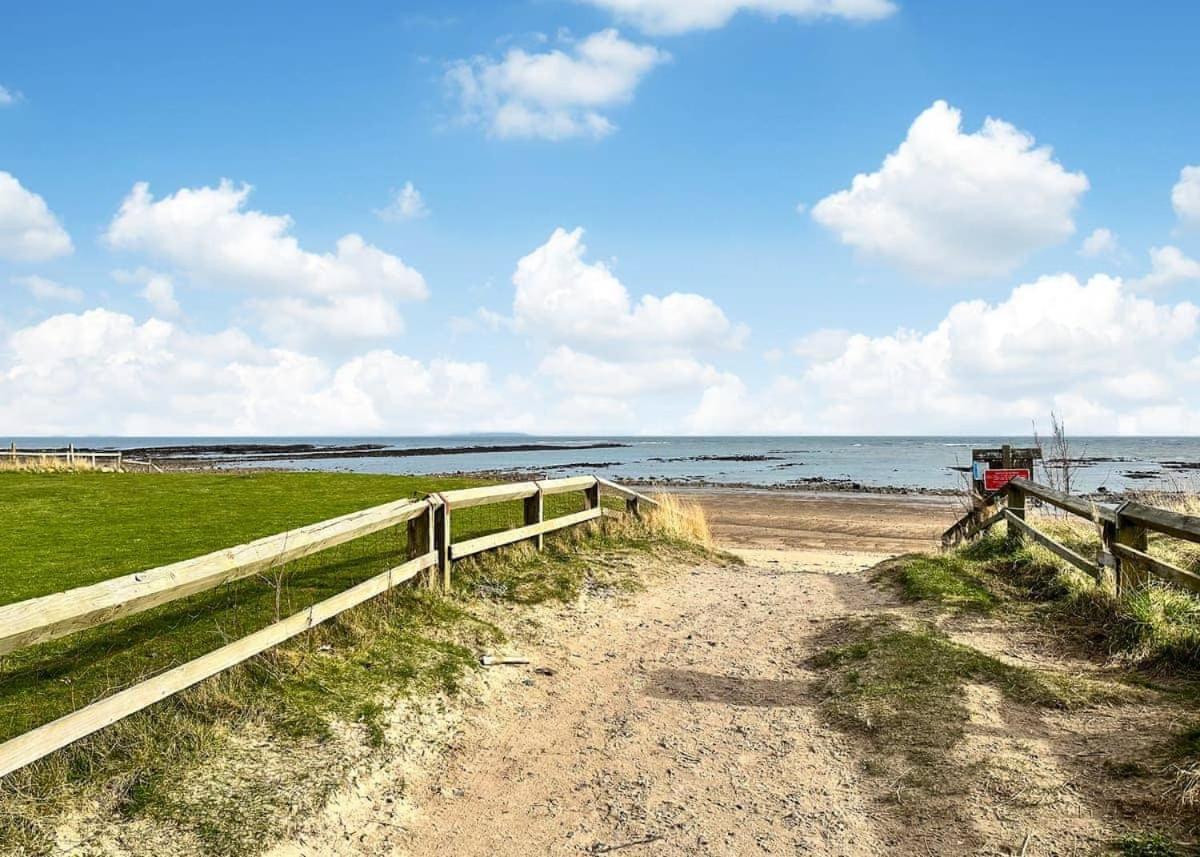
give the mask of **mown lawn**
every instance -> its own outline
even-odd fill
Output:
[[[0,546],[0,604],[26,599],[169,563],[378,504],[430,492],[479,484],[478,480],[381,475],[282,472],[246,474],[204,473],[0,473]]]

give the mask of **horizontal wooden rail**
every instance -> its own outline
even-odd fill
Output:
[[[1195,592],[1200,592],[1200,576],[1126,545],[1115,543],[1110,546],[1112,553],[1122,559],[1132,561],[1146,568],[1152,573],[1159,577]]]
[[[73,589],[0,607],[0,656],[29,645],[116,620],[256,573],[304,557],[413,519],[430,507],[430,501],[402,500],[355,512],[187,560]]]
[[[1090,561],[1030,525],[1011,511],[1005,509],[1004,517],[1008,525],[1016,528],[1033,539],[1059,557],[1094,578],[1099,578],[1100,573],[1097,565],[1094,561]]]
[[[547,496],[586,490],[595,487],[598,481],[595,476],[580,476],[578,477],[569,477],[547,480],[541,480],[536,483],[543,496]]]
[[[84,707],[0,745],[0,777],[5,775],[174,694],[232,667],[398,585],[437,563],[437,553],[429,552],[361,583],[285,619],[216,650]]]
[[[601,517],[602,513],[601,508],[597,507],[579,512],[545,520],[538,523],[474,538],[450,545],[450,558],[456,561],[487,550],[522,541],[560,529],[589,521]]]
[[[597,481],[602,488],[611,492],[627,500],[634,500],[654,506],[659,506],[658,501],[646,495],[601,477],[597,477]]]
[[[548,480],[520,482],[440,492],[439,496],[449,508],[455,510],[528,498],[536,495],[540,491],[543,496],[548,496],[584,490],[594,487],[598,482],[595,476],[581,476]]]
[[[1119,516],[1143,527],[1177,538],[1194,542],[1200,542],[1200,517],[1187,515],[1153,507],[1130,501],[1123,504],[1119,509]]]
[[[1042,501],[1078,516],[1097,522],[1114,523],[1116,519],[1116,514],[1114,509],[1048,487],[1024,478],[1015,478],[1008,484]]]
[[[537,482],[529,481],[476,488],[462,489],[441,492],[439,496],[446,506],[455,510],[527,498],[535,495],[538,491]]]

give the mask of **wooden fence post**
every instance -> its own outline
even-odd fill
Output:
[[[1145,585],[1150,580],[1150,572],[1143,562],[1127,557],[1115,556],[1115,576],[1117,593],[1122,594],[1127,591],[1133,591]],[[1116,510],[1116,520],[1113,537],[1113,541],[1144,553],[1148,546],[1148,532],[1146,528],[1130,521],[1122,515],[1125,503]]]
[[[639,499],[636,497],[631,497],[626,500],[626,509],[627,513],[636,518],[641,518]]]
[[[1115,522],[1105,521],[1100,524],[1101,534],[1101,548],[1098,553],[1097,562],[1102,581],[1106,584],[1111,583],[1113,592],[1119,592],[1119,559],[1115,554],[1112,547],[1116,540],[1117,531]]]
[[[407,559],[414,559],[429,553],[434,543],[434,501],[428,501],[428,508],[417,517],[407,521]],[[428,589],[433,587],[433,573],[427,569],[422,575],[424,584]]]
[[[598,481],[590,487],[584,489],[584,505],[585,511],[599,507],[600,503],[600,485]]]
[[[1008,510],[1017,518],[1025,521],[1026,509],[1026,496],[1024,490],[1016,486],[1009,484],[1006,489]],[[1009,526],[1007,536],[1009,545],[1014,548],[1019,547],[1024,541],[1024,534],[1018,527]]]
[[[440,495],[432,495],[431,499],[436,496],[437,504],[434,510],[434,547],[438,555],[438,573],[440,585],[444,592],[449,592],[451,585],[451,560],[450,555],[451,533],[451,508]]]
[[[539,483],[535,494],[524,499],[524,525],[540,524],[544,519],[544,500],[542,488]],[[537,550],[541,551],[544,547],[544,534],[538,534],[532,540]]]

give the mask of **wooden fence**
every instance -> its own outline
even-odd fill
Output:
[[[129,616],[402,524],[407,527],[407,556],[402,563],[272,625],[0,744],[0,777],[271,648],[432,568],[429,584],[450,589],[453,562],[480,552],[526,540],[541,548],[545,534],[601,517],[601,489],[623,499],[628,513],[639,514],[643,504],[657,505],[655,500],[593,475],[447,491],[419,500],[396,501],[154,569],[0,607],[0,655]],[[522,499],[525,519],[522,526],[456,542],[451,539],[451,516],[456,510]],[[544,497],[582,491],[583,511],[545,519]]]
[[[1080,570],[1101,582],[1110,574],[1117,591],[1143,586],[1153,577],[1200,593],[1200,575],[1148,554],[1148,537],[1151,532],[1200,544],[1200,518],[1128,501],[1115,505],[1103,504],[1059,491],[1025,478],[1014,478],[998,494],[979,498],[975,508],[942,535],[943,546],[950,547],[979,535],[1002,521],[1007,524],[1010,538],[1016,544],[1028,537]],[[1032,498],[1093,523],[1097,528],[1100,545],[1095,558],[1085,557],[1037,529],[1026,519],[1027,499]]]
[[[8,449],[0,457],[0,464],[7,464],[13,467],[47,468],[64,466],[68,469],[74,469],[87,465],[92,469],[108,469],[118,471],[123,470],[123,454],[119,451],[109,452],[77,451],[72,443],[66,450],[17,449],[15,443],[11,443]]]

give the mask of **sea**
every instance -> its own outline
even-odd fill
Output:
[[[389,437],[107,437],[9,438],[20,448],[76,447],[94,449],[148,449],[152,459],[154,448],[230,444],[311,444],[319,449],[371,444],[385,450],[442,449],[438,454],[398,457],[288,458],[242,464],[236,459],[213,458],[214,465],[373,473],[546,473],[553,476],[592,472],[617,481],[664,481],[694,485],[717,484],[764,488],[953,490],[963,487],[963,469],[970,465],[972,448],[1033,445],[1031,437],[873,437],[827,436],[803,437],[589,436],[583,437],[472,434],[449,436]],[[1071,440],[1071,457],[1078,462],[1072,485],[1081,492],[1139,490],[1194,490],[1200,487],[1200,437],[1082,437]],[[467,447],[501,447],[519,444],[537,447],[526,451],[456,452]]]

